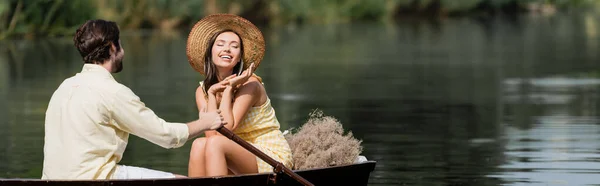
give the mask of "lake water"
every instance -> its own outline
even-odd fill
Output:
[[[283,130],[300,126],[312,110],[317,109],[340,120],[346,129],[363,141],[363,155],[378,162],[369,185],[600,185],[600,67],[599,60],[600,44],[598,14],[576,14],[560,14],[548,17],[533,15],[514,17],[477,19],[457,18],[440,21],[403,21],[396,23],[360,23],[322,26],[318,25],[263,29],[267,43],[267,53],[257,72],[263,79]],[[61,82],[81,70],[82,62],[70,38],[1,41],[0,49],[0,178],[40,178],[43,156],[44,115],[50,96]],[[122,40],[126,53],[123,71],[115,76],[118,81],[131,88],[146,104],[165,120],[187,122],[198,116],[193,95],[201,76],[190,68],[185,55],[186,33],[160,33],[136,31],[122,33]],[[190,143],[179,149],[166,150],[132,135],[122,164],[140,166],[186,174]]]

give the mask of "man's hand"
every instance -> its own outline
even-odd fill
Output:
[[[214,130],[226,124],[224,120],[222,115],[220,114],[220,110],[216,110],[218,111],[210,112],[199,112],[199,118],[198,122],[199,122],[203,131],[208,130]]]
[[[201,134],[202,132],[210,130],[215,130],[224,125],[227,123],[223,118],[219,110],[210,112],[205,112],[207,111],[203,110],[199,113],[199,119],[195,121],[188,123],[187,122],[188,130],[189,134],[188,139],[192,139],[197,136]]]

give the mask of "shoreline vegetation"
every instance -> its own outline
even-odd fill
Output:
[[[359,21],[385,21],[409,19],[442,19],[450,17],[473,16],[481,16],[488,17],[502,15],[514,15],[526,13],[533,13],[545,15],[551,15],[558,11],[567,11],[575,9],[600,9],[600,1],[592,0],[300,0],[144,0],[78,0],[74,1],[66,0],[5,0],[0,3],[0,40],[11,38],[23,38],[28,39],[72,35],[77,27],[85,21],[91,19],[104,19],[116,21],[123,30],[154,29],[164,31],[175,30],[190,27],[205,15],[216,13],[230,13],[240,15],[259,25],[268,26],[279,26],[293,24],[332,24]]]

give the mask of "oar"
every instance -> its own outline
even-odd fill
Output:
[[[222,126],[222,127],[218,128],[217,131],[238,144],[272,166],[274,167],[274,172],[277,173],[282,171],[289,176],[306,186],[314,186],[314,185],[291,170],[283,165],[283,164],[270,157],[241,138],[235,134],[230,130]]]

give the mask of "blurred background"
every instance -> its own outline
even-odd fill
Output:
[[[306,121],[310,112],[317,109],[340,120],[346,129],[363,141],[363,155],[378,162],[369,185],[592,185],[600,183],[600,66],[599,62],[600,36],[600,1],[591,0],[76,0],[0,0],[0,178],[40,178],[42,170],[45,109],[53,92],[63,80],[80,72],[83,62],[72,43],[72,35],[77,27],[89,19],[106,19],[116,21],[122,29],[121,40],[126,52],[123,71],[115,75],[116,79],[136,92],[147,105],[167,121],[187,122],[198,116],[193,93],[202,77],[189,66],[185,52],[186,39],[191,26],[206,15],[214,13],[230,13],[240,15],[252,21],[263,31],[267,45],[266,56],[256,73],[262,77],[283,130],[300,126]],[[190,144],[178,149],[166,150],[132,135],[122,164],[145,167],[186,174]]]

